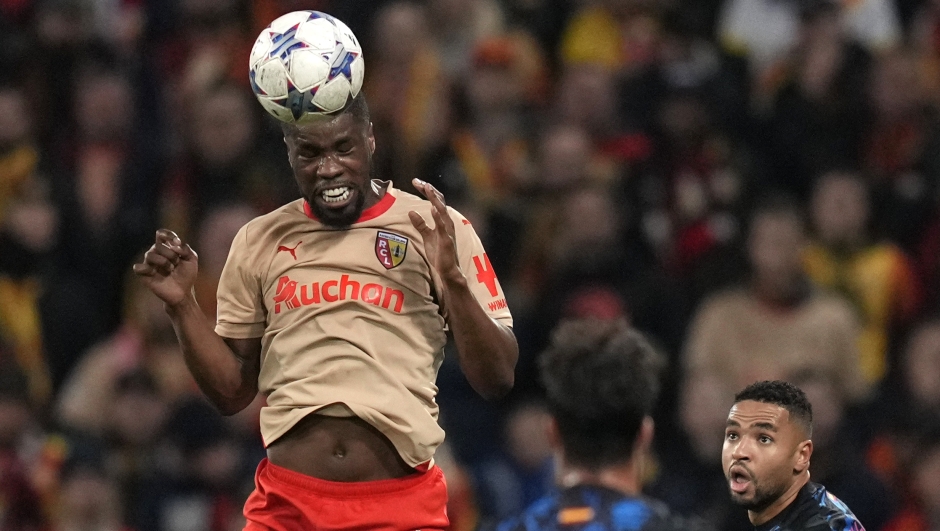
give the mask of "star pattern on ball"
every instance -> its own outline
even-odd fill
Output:
[[[345,76],[352,84],[352,64],[359,55],[359,53],[347,50],[341,41],[336,41],[336,47],[331,54],[323,54],[324,59],[330,62],[331,67],[327,81],[328,82],[340,75]]]
[[[269,57],[278,57],[286,66],[290,55],[296,49],[308,47],[307,43],[300,40],[295,36],[300,24],[299,23],[294,25],[284,32],[279,32],[269,29],[269,33],[273,46]]]

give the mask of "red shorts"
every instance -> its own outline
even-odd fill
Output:
[[[444,530],[449,526],[446,510],[447,488],[441,468],[435,466],[426,472],[420,472],[403,478],[365,482],[333,482],[312,477],[272,464],[265,457],[258,466],[255,477],[255,489],[246,501],[244,512],[247,522],[245,531],[352,530],[385,530],[389,531]]]

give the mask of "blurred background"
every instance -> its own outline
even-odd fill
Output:
[[[173,228],[201,254],[197,296],[208,317],[214,318],[216,285],[234,233],[245,221],[298,197],[278,127],[254,100],[247,82],[248,53],[256,36],[274,17],[299,9],[325,10],[349,24],[365,47],[367,93],[377,136],[376,176],[408,191],[415,175],[434,184],[472,221],[506,290],[521,351],[515,390],[506,400],[488,404],[473,393],[451,355],[441,369],[439,402],[448,439],[437,456],[449,479],[453,529],[467,530],[518,511],[551,488],[552,467],[535,364],[553,326],[562,318],[626,319],[649,336],[670,360],[656,417],[658,435],[645,489],[685,514],[700,515],[720,529],[748,529],[744,511],[730,506],[719,462],[724,420],[735,392],[757,379],[787,378],[807,390],[816,413],[813,477],[847,502],[870,531],[940,531],[940,0],[0,0],[0,531],[39,530],[218,531],[242,529],[241,510],[263,451],[257,426],[260,401],[235,417],[221,418],[200,396],[184,364],[162,304],[132,279],[130,266],[149,247],[157,227]]]

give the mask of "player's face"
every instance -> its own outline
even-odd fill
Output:
[[[374,141],[371,124],[366,125],[348,113],[343,113],[332,119],[291,128],[285,134],[285,141],[294,175],[302,194],[319,220],[328,225],[339,227],[349,226],[357,220],[363,210],[378,201],[379,197],[371,185],[371,166]]]
[[[742,401],[733,406],[728,417],[722,453],[722,463],[733,501],[751,511],[761,511],[786,493],[797,477],[805,468],[798,465],[805,436],[804,430],[791,421],[787,410],[776,405],[753,401]]]

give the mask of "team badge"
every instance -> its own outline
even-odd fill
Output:
[[[401,264],[405,257],[408,244],[408,239],[393,233],[378,231],[375,246],[375,252],[378,259],[383,266],[389,270]]]

